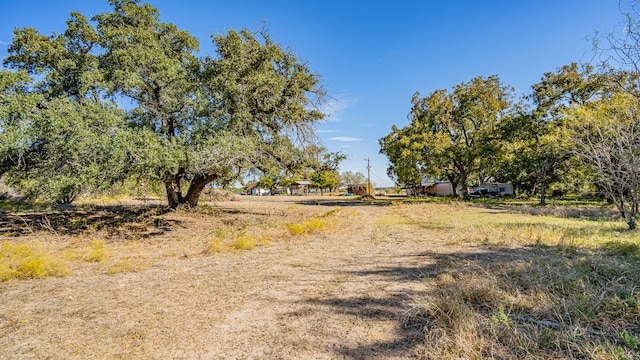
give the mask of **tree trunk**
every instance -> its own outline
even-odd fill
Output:
[[[546,192],[548,185],[546,182],[543,182],[543,183],[540,190],[540,205],[545,206],[546,206]]]
[[[450,177],[449,180],[451,182],[453,195],[455,197],[457,197],[457,191],[458,181],[452,177]]]
[[[184,199],[184,203],[188,204],[191,207],[197,207],[200,196],[206,185],[212,182],[216,178],[213,176],[201,175],[195,177],[191,182],[187,194]]]
[[[164,181],[167,195],[168,204],[171,209],[175,209],[184,202],[184,199],[181,192],[179,185],[173,179],[169,179]]]
[[[467,187],[467,175],[466,171],[462,171],[460,174],[461,194],[464,200],[468,200],[470,199],[469,194]]]
[[[550,182],[547,174],[551,167],[550,163],[551,161],[549,154],[545,158],[545,162],[543,167],[537,178],[537,182],[541,182],[540,197],[540,205],[545,206],[546,204],[546,191]]]
[[[167,196],[168,204],[171,209],[175,209],[181,205],[187,204],[191,207],[196,207],[198,203],[201,194],[206,185],[215,180],[215,176],[203,175],[195,177],[190,183],[186,196],[183,196],[179,183],[175,180],[178,176],[166,178],[164,182]]]

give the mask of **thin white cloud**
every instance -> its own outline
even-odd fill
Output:
[[[363,141],[361,140],[363,139],[359,138],[344,136],[339,136],[337,137],[333,137],[328,140],[332,141],[349,142],[354,142]]]
[[[314,132],[319,133],[335,133],[338,131],[336,130],[317,130]]]
[[[10,42],[0,41],[0,45],[10,45],[11,43]]]
[[[343,113],[350,107],[355,103],[345,95],[339,95],[326,103],[320,108],[321,112],[327,115],[326,120],[330,122],[341,122]]]

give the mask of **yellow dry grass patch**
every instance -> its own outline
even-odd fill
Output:
[[[240,250],[250,250],[256,247],[267,245],[273,240],[287,240],[292,236],[296,236],[320,233],[329,229],[333,228],[333,224],[338,220],[339,209],[333,209],[322,214],[313,216],[294,223],[291,222],[287,223],[271,222],[259,224],[258,226],[243,226],[238,229],[238,226],[225,225],[212,230],[209,235],[205,236],[205,246],[202,253],[209,254],[220,252]],[[286,210],[292,211],[289,215],[295,214],[299,212],[296,207],[290,207]]]
[[[52,276],[62,276],[70,273],[65,267],[64,262],[54,256],[48,255],[42,245],[35,243],[22,243],[11,241],[2,241],[0,244],[0,280],[37,278],[42,279]]]
[[[258,234],[242,232],[238,233],[234,233],[223,235],[217,235],[205,243],[205,248],[202,253],[207,254],[211,254],[219,252],[238,250],[251,250],[258,246],[267,245],[269,241],[268,237],[263,234]]]
[[[315,217],[306,220],[301,223],[290,223],[287,225],[289,230],[293,235],[297,235],[310,234],[318,232],[327,228],[327,223],[325,220]]]

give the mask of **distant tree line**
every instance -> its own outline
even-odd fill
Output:
[[[637,13],[634,7],[628,14],[624,38],[612,36],[607,37],[607,58],[596,66],[574,63],[544,74],[539,83],[532,86],[532,93],[520,99],[515,97],[513,89],[503,83],[497,75],[476,77],[449,90],[436,90],[425,96],[416,92],[411,101],[412,106],[408,116],[410,123],[401,129],[394,125],[391,132],[380,140],[381,152],[389,158],[388,174],[399,184],[407,186],[419,184],[423,175],[428,175],[450,181],[460,196],[468,200],[467,186],[480,184],[487,179],[512,183],[519,193],[529,196],[537,195],[544,206],[550,186],[576,191],[588,187],[604,195],[613,202],[631,229],[635,229],[640,197],[640,30]]]

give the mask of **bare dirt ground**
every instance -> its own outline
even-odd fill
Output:
[[[272,239],[267,245],[244,251],[217,252],[212,254],[180,254],[159,256],[142,269],[109,274],[85,268],[76,269],[71,275],[40,280],[14,280],[0,283],[0,359],[95,359],[118,358],[171,359],[401,359],[416,357],[422,332],[404,321],[417,295],[428,290],[419,273],[406,269],[423,268],[433,260],[425,253],[439,253],[442,242],[427,235],[402,231],[400,222],[389,221],[398,205],[382,206],[340,198],[242,197],[240,201],[217,203],[215,207],[240,218],[273,214],[283,221],[290,217],[324,213],[339,208],[326,231],[285,239]],[[158,243],[200,236],[194,232],[207,232],[207,222],[216,218],[215,213],[209,217],[198,217],[199,224],[191,224],[183,217],[179,225],[140,241],[146,242],[148,248],[162,250]],[[170,222],[173,215],[167,214],[163,221]]]

